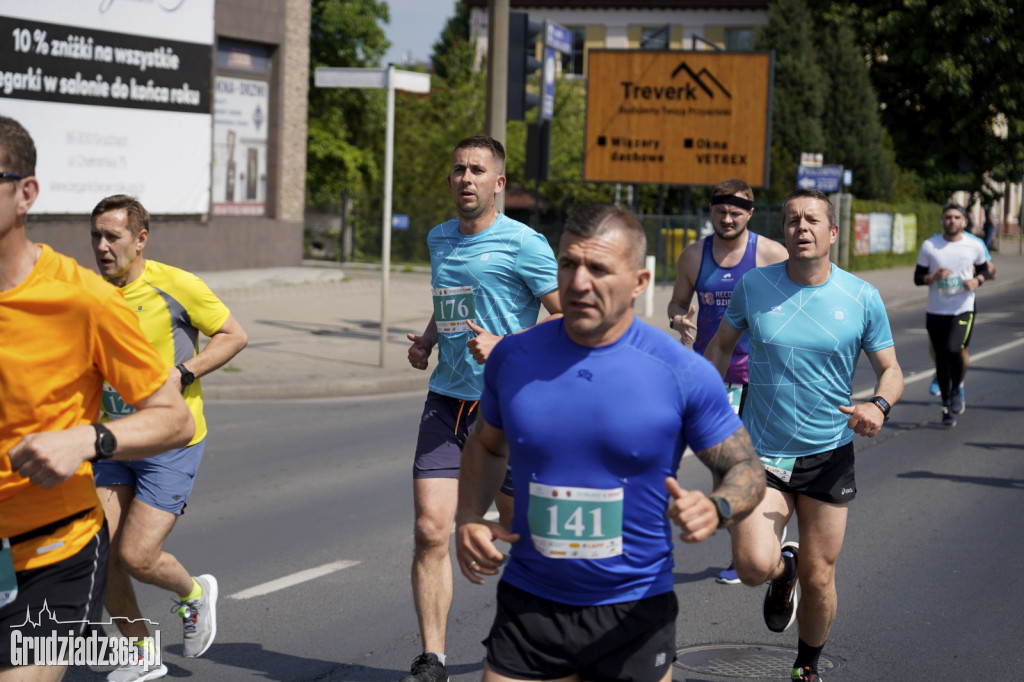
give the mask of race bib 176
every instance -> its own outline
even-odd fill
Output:
[[[471,286],[436,289],[432,288],[435,324],[436,323],[438,333],[447,334],[470,331],[467,321],[476,321],[475,302]]]

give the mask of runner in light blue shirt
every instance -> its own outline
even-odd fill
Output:
[[[873,286],[833,265],[827,281],[817,286],[801,286],[788,277],[785,262],[749,271],[737,285],[724,321],[738,331],[750,329],[749,394],[743,417],[758,455],[797,457],[833,449],[852,441],[854,431],[847,426],[848,416],[836,410],[838,405],[849,405],[853,375],[861,350],[872,353],[894,345],[888,320],[880,295]]]
[[[431,682],[448,678],[445,650],[447,615],[453,601],[449,545],[456,504],[462,446],[477,417],[483,386],[483,365],[500,339],[535,325],[541,304],[552,314],[559,313],[555,256],[545,237],[498,212],[494,198],[505,189],[503,144],[487,136],[473,136],[460,141],[453,152],[451,170],[446,179],[459,217],[432,228],[427,238],[431,260],[431,292],[434,313],[421,335],[409,334],[408,362],[415,369],[426,370],[435,346],[437,358],[420,422],[413,466],[415,522],[412,587],[423,649],[400,682]],[[496,500],[501,520],[508,525],[511,514],[511,477]]]
[[[830,248],[839,235],[834,210],[827,196],[815,190],[798,190],[790,195],[783,208],[783,224],[788,261],[748,272],[735,289],[723,321],[704,354],[724,375],[735,344],[746,329],[749,335],[749,385],[743,420],[766,469],[767,492],[759,508],[730,531],[736,569],[744,584],[754,586],[769,582],[762,613],[770,631],[782,632],[799,620],[798,650],[791,675],[793,680],[818,680],[817,665],[837,609],[835,569],[843,543],[849,504],[857,492],[854,470],[853,434],[869,437],[878,434],[892,406],[902,395],[904,385],[883,303],[874,287],[837,267],[829,261]],[[875,395],[867,402],[851,405],[853,376],[860,353],[865,352],[876,375]],[[798,518],[799,540],[780,544],[780,537],[793,514]]]

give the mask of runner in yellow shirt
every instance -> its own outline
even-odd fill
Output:
[[[128,619],[115,621],[123,634],[140,642],[149,635],[129,577],[179,594],[179,612],[184,624],[184,656],[197,658],[207,650],[216,636],[217,580],[209,574],[194,577],[162,546],[184,510],[202,457],[206,432],[199,378],[224,365],[247,345],[246,333],[227,308],[196,275],[143,257],[149,234],[149,214],[138,200],[122,194],[103,199],[92,212],[91,225],[92,245],[98,269],[107,280],[120,287],[131,308],[137,312],[143,331],[171,372],[171,382],[182,392],[196,422],[195,434],[188,445],[138,462],[103,462],[95,468],[95,480],[111,530],[110,575],[105,605],[112,616]],[[131,403],[109,386],[104,389],[103,410],[108,420],[117,420],[135,411]],[[124,666],[110,673],[109,682],[157,679],[140,664]],[[211,339],[197,354],[200,332]]]

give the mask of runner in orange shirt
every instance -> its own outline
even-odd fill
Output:
[[[143,335],[138,322],[119,290],[67,257],[27,239],[25,220],[40,191],[35,174],[36,147],[27,131],[15,120],[0,116],[0,338],[0,567],[0,632],[38,638],[71,630],[80,637],[101,617],[109,543],[101,506],[93,484],[91,462],[103,459],[135,459],[185,445],[194,433],[194,422],[183,399],[168,380],[169,370]],[[12,665],[11,635],[0,636],[0,681],[30,682],[61,680],[66,669],[61,666]],[[108,426],[97,422],[105,379],[138,408],[136,413]],[[38,617],[48,609],[50,620]]]

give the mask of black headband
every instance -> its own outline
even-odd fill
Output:
[[[728,194],[720,194],[712,197],[710,201],[710,205],[726,204],[735,206],[744,210],[752,210],[754,207],[754,202],[748,199],[736,195]]]
[[[955,210],[960,212],[965,219],[967,218],[967,214],[965,208],[959,204],[951,202],[946,204],[943,208],[943,214],[948,210]]]

